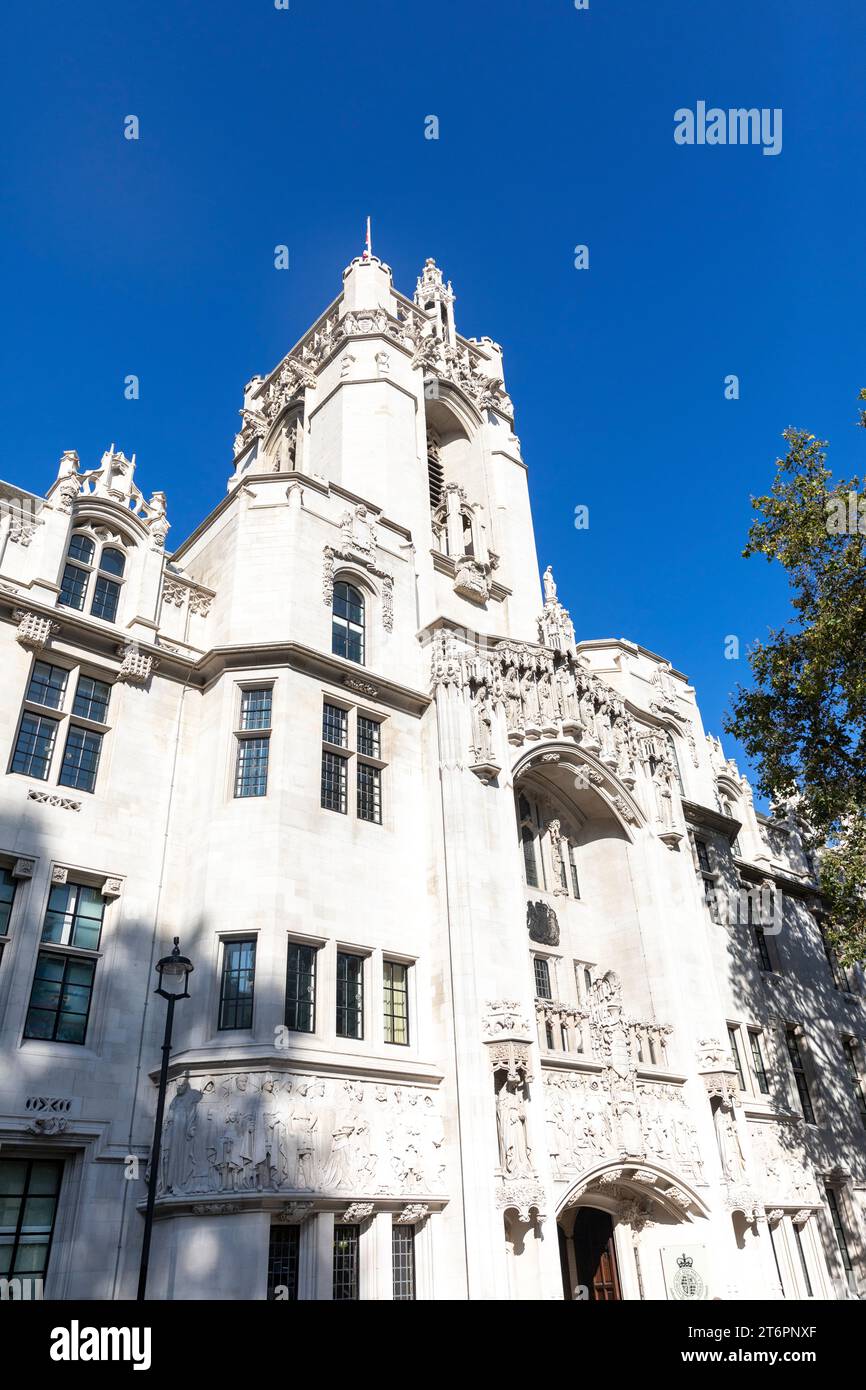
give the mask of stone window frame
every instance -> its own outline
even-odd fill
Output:
[[[783,1023],[784,1039],[788,1063],[789,1082],[795,1102],[794,1109],[805,1124],[816,1126],[821,1123],[816,1099],[820,1091],[812,1054],[804,1028],[801,1024],[788,1020]],[[795,1067],[793,1054],[796,1050],[799,1065]],[[804,1088],[798,1086],[798,1076],[803,1080]],[[805,1088],[806,1102],[802,1099]],[[792,1041],[796,1044],[795,1050],[791,1045]]]
[[[258,1015],[256,977],[260,968],[260,943],[261,933],[258,927],[220,929],[214,933],[207,1017],[213,1022],[210,1030],[211,1040],[224,1040],[228,1034],[255,1036]],[[256,945],[253,990],[253,1005],[251,1022],[249,1028],[233,1029],[220,1029],[219,1022],[224,966],[224,945],[253,939]]]
[[[50,861],[41,897],[37,933],[30,938],[29,986],[22,998],[18,1032],[18,1046],[34,1052],[72,1047],[77,1049],[75,1056],[100,1056],[111,984],[110,970],[100,965],[113,950],[121,915],[125,877],[59,861]],[[41,953],[89,959],[94,963],[94,970],[84,1042],[80,1044],[39,1038],[25,1038],[24,1034],[38,959]],[[98,948],[93,949],[42,941],[52,888],[70,882],[101,889],[105,902]],[[24,936],[19,932],[19,938],[23,946]]]
[[[79,607],[61,602],[59,590],[57,606],[74,613],[79,613],[116,627],[122,613],[124,594],[129,568],[136,546],[127,536],[115,531],[103,536],[98,533],[109,529],[96,520],[80,519],[73,525],[64,553],[60,578],[61,589],[68,568],[72,568],[86,575],[83,604]],[[101,578],[118,588],[116,611],[110,620],[93,613],[97,587]],[[72,542],[78,535],[93,543],[94,553],[92,561],[87,563],[70,555]],[[117,575],[108,570],[103,571],[101,561],[106,550],[117,550],[124,558],[123,574]]]
[[[321,744],[321,767],[324,768],[325,754],[342,759],[345,765],[344,776],[345,807],[338,808],[325,805],[322,798],[322,782],[320,777],[319,809],[330,813],[342,815],[355,824],[390,828],[386,775],[390,765],[390,719],[387,713],[346,698],[322,687]],[[379,804],[379,819],[359,815],[360,785],[359,769],[362,765],[378,770]],[[346,713],[345,743],[333,743],[325,738],[326,726],[325,708],[330,706]],[[376,724],[379,730],[378,756],[360,751],[358,725],[360,718]]]
[[[233,691],[232,741],[233,753],[230,769],[231,780],[228,795],[231,801],[265,801],[269,792],[272,758],[272,743],[275,724],[274,715],[276,700],[277,677],[246,678],[235,681]],[[267,741],[267,765],[265,773],[265,789],[261,793],[242,795],[238,794],[242,747],[242,743],[263,739]],[[269,690],[271,694],[269,724],[256,729],[245,725],[243,715],[245,695],[259,690]]]
[[[117,701],[117,673],[104,670],[87,657],[78,658],[52,653],[35,652],[28,671],[7,765],[7,775],[25,778],[37,784],[64,788],[67,794],[96,795],[100,772],[104,777],[107,764],[105,754],[109,736],[114,727],[113,719],[98,720],[76,713],[74,708],[82,676],[109,686],[109,695],[106,715],[111,717]],[[49,719],[56,725],[45,776],[40,778],[35,772],[17,771],[13,766],[25,715]],[[70,734],[73,727],[97,735],[100,740],[99,755],[92,788],[61,782]],[[45,665],[67,672],[67,678],[59,706],[46,705],[29,697],[37,665]]]
[[[728,1018],[727,1028],[737,1070],[738,1080],[742,1079],[741,1092],[742,1096],[769,1104],[771,1095],[770,1084],[771,1073],[768,1058],[768,1037],[765,1029],[760,1024]],[[762,1065],[762,1073],[768,1088],[763,1091],[754,1058],[753,1038],[757,1039],[757,1045]]]

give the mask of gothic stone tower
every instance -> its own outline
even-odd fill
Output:
[[[68,451],[45,499],[0,484],[0,734],[9,758],[0,786],[0,1140],[0,1180],[21,1213],[38,1187],[42,1227],[3,1235],[7,1273],[44,1277],[47,1297],[128,1297],[135,1288],[162,1021],[151,970],[177,935],[195,965],[189,998],[177,1010],[148,1292],[154,1298],[499,1299],[840,1296],[863,1281],[863,1032],[860,971],[843,976],[821,942],[819,894],[792,808],[757,815],[747,782],[703,730],[693,688],[668,662],[628,640],[577,641],[549,568],[540,586],[527,481],[499,346],[457,333],[452,288],[428,260],[411,301],[394,289],[388,267],[368,255],[346,268],[340,295],[274,370],[246,385],[227,495],[186,541],[169,554],[165,494],[138,491],[134,461],[113,448],[89,471]]]

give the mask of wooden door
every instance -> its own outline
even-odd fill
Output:
[[[612,1219],[606,1212],[593,1208],[580,1208],[576,1216],[573,1237],[575,1257],[579,1284],[587,1287],[589,1301],[621,1301],[620,1281],[617,1266]]]

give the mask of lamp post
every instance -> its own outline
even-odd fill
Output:
[[[156,966],[160,982],[155,992],[167,1000],[167,1007],[156,1115],[150,1165],[150,1173],[140,1268],[137,1301],[145,1301],[151,1237],[160,1159],[162,1130],[173,1025],[174,1007],[177,1000],[189,997],[188,978],[194,967],[188,958],[179,953],[179,938],[175,937],[172,953],[161,959]]]

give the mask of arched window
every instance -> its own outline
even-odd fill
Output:
[[[365,602],[360,590],[340,580],[334,586],[332,624],[332,653],[363,665],[365,658]]]
[[[539,878],[538,865],[539,861],[536,849],[536,841],[539,831],[537,810],[524,794],[520,794],[518,801],[518,813],[521,845],[523,854],[525,879],[528,886],[536,888],[546,886]]]
[[[580,899],[580,893],[576,856],[576,838],[574,826],[563,820],[560,810],[550,801],[519,791],[516,800],[516,810],[526,886],[549,891],[548,874],[553,892]]]
[[[115,546],[105,544],[99,547],[91,537],[82,533],[74,533],[71,539],[67,554],[58,602],[62,605],[84,612],[88,605],[91,615],[113,623],[117,614],[126,562],[125,553]]]

